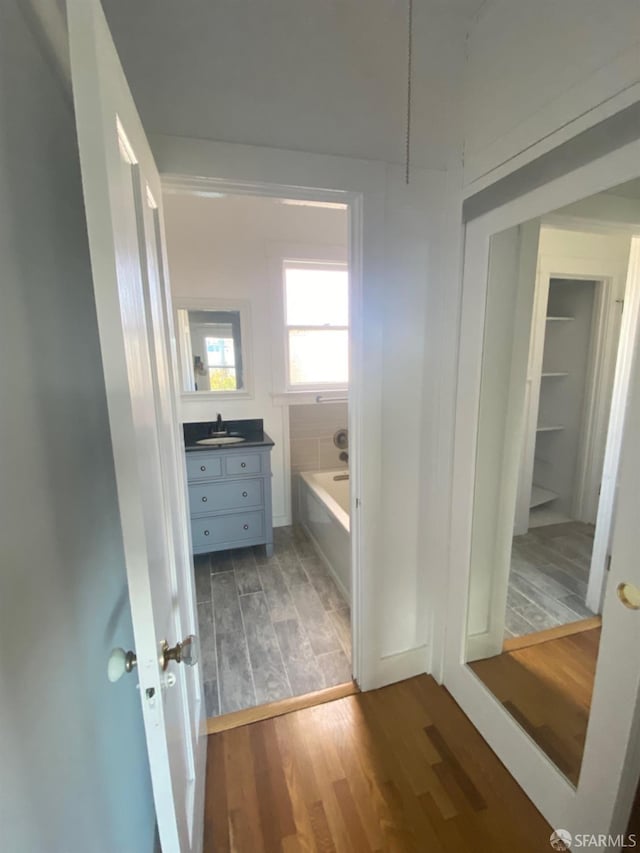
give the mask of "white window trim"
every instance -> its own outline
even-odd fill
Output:
[[[254,399],[254,384],[252,357],[253,353],[253,334],[251,324],[251,305],[248,299],[229,299],[214,297],[191,297],[175,296],[173,308],[175,329],[179,329],[179,310],[187,310],[236,311],[240,312],[241,332],[241,344],[243,363],[243,377],[244,383],[242,389],[221,391],[187,391],[184,387],[184,373],[190,369],[185,363],[185,356],[178,342],[176,348],[179,362],[181,382],[180,392],[182,401],[193,400],[213,400]]]
[[[347,261],[290,257],[283,257],[280,272],[281,286],[280,291],[281,295],[280,302],[281,307],[280,318],[280,325],[282,329],[283,345],[283,356],[284,394],[279,396],[320,393],[325,394],[338,393],[343,394],[348,391],[349,383],[321,382],[304,384],[296,383],[291,383],[289,372],[289,331],[293,329],[305,329],[339,331],[345,331],[350,332],[350,325],[334,326],[313,326],[297,324],[288,325],[286,315],[286,268],[298,268],[305,267],[316,270],[334,271],[338,270],[349,272]]]

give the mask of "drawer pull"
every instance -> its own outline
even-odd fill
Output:
[[[246,468],[246,462],[242,462],[241,464],[241,468]]]
[[[243,491],[242,493],[242,497],[246,498],[247,496],[248,498],[248,493],[247,491]]]
[[[248,530],[249,529],[249,525],[248,524],[244,524],[243,526],[244,530]]]
[[[207,497],[205,496],[203,496],[201,500],[203,501],[201,502],[207,502]]]
[[[209,530],[205,530],[204,533],[205,536],[209,536],[210,535],[210,531]]]
[[[206,470],[206,466],[202,465],[201,464],[200,469],[203,472],[207,471]]]

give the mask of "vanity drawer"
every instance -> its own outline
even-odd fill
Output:
[[[188,481],[206,479],[214,477],[218,477],[222,475],[222,461],[219,455],[211,453],[198,452],[187,453],[186,459],[187,477]]]
[[[230,475],[255,474],[262,472],[262,455],[258,453],[248,453],[241,455],[230,455],[225,457],[225,474]]]
[[[231,545],[245,541],[250,541],[263,538],[265,534],[265,517],[263,511],[253,511],[221,516],[194,518],[191,521],[193,548],[202,548],[210,545],[213,551],[216,545],[223,543]]]
[[[192,514],[203,514],[222,510],[239,509],[247,507],[262,507],[264,503],[263,484],[262,478],[242,480],[195,484],[189,486],[189,493],[190,509]]]

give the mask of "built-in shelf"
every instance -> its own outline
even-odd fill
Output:
[[[530,509],[547,504],[557,499],[559,495],[552,491],[533,484],[531,493],[530,504]]]
[[[537,426],[537,432],[549,432],[560,431],[565,429],[565,427],[561,425],[550,425],[546,426]]]
[[[543,372],[541,375],[542,378],[544,378],[565,377],[569,375],[568,372]]]
[[[554,315],[546,317],[547,322],[566,322],[571,321],[575,318],[571,316],[552,316]]]

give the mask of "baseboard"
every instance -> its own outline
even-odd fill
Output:
[[[281,516],[273,517],[272,523],[273,528],[280,527],[290,526],[292,522],[291,518],[285,515]]]
[[[369,689],[381,687],[427,672],[429,655],[429,648],[427,644],[381,657],[376,667],[375,682]]]
[[[465,658],[467,663],[496,656],[502,653],[503,648],[502,643],[502,638],[498,639],[491,633],[487,632],[473,635],[467,637],[466,646],[466,654]]]

